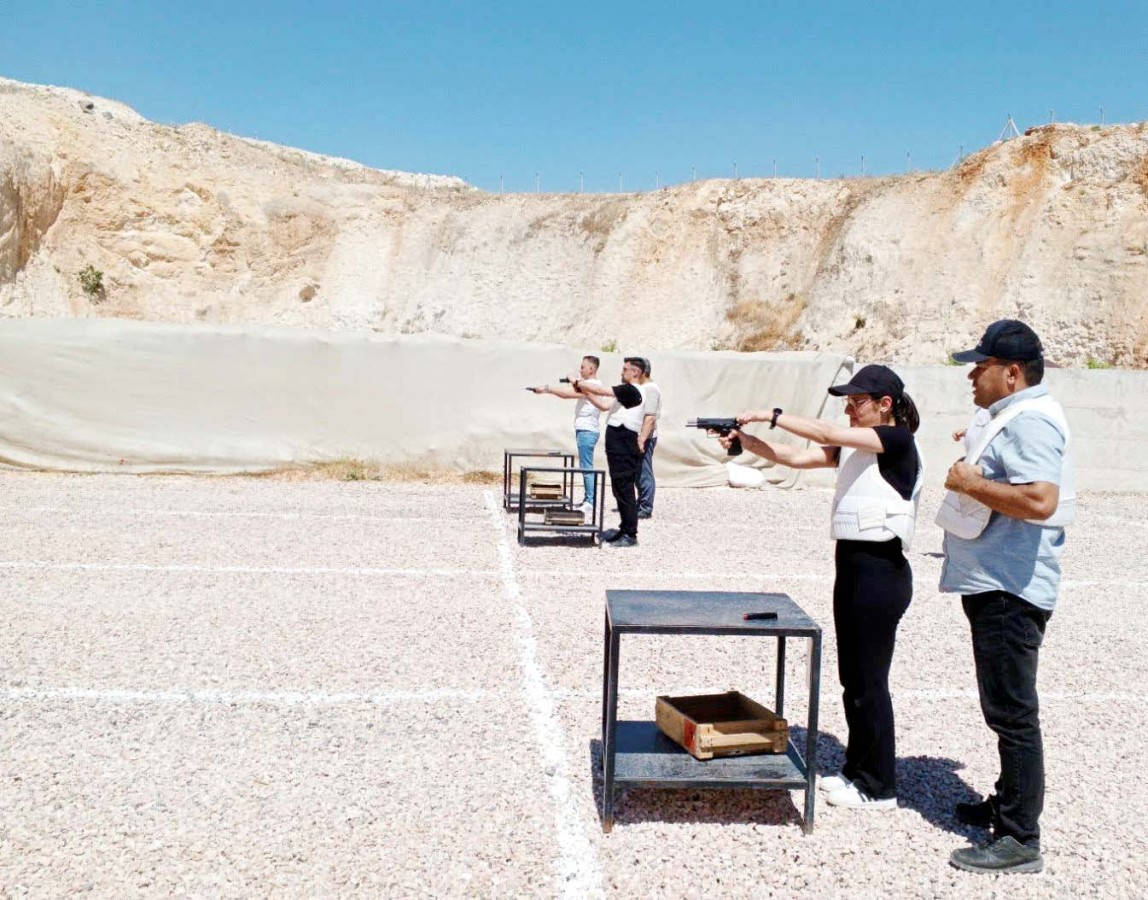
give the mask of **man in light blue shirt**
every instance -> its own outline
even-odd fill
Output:
[[[988,515],[979,535],[965,523],[946,525],[940,590],[960,594],[971,629],[980,701],[986,723],[997,736],[1002,770],[993,794],[980,803],[958,804],[956,815],[964,823],[992,827],[992,840],[984,846],[954,850],[950,862],[959,869],[978,872],[1038,872],[1043,868],[1038,821],[1044,801],[1044,767],[1036,679],[1039,648],[1058,595],[1065,536],[1063,524],[1071,518],[1071,461],[1065,461],[1070,437],[1062,412],[1041,383],[1044,372],[1043,349],[1037,334],[1017,320],[1001,320],[990,325],[976,349],[952,355],[955,361],[975,364],[969,375],[975,404],[993,415],[984,428],[989,440],[978,458],[955,462],[946,477],[946,487]]]

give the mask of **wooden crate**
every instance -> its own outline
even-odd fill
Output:
[[[529,498],[537,500],[556,500],[563,498],[563,485],[559,482],[549,482],[537,481],[529,484],[528,488]]]
[[[788,725],[786,720],[736,690],[720,694],[679,697],[658,696],[656,700],[656,724],[663,733],[699,760],[757,753],[785,753],[788,745]]]
[[[568,525],[575,526],[584,524],[585,517],[582,511],[577,509],[564,509],[552,508],[546,510],[543,515],[544,524],[549,525]]]

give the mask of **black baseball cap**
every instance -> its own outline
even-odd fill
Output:
[[[990,358],[1021,362],[1043,358],[1043,346],[1037,334],[1026,324],[1017,320],[1001,319],[989,325],[979,343],[974,349],[951,354],[953,360],[959,363],[978,363]]]
[[[854,373],[849,382],[827,388],[830,395],[841,396],[866,394],[879,397],[888,396],[896,400],[903,396],[905,386],[899,376],[888,367],[881,365],[867,365]]]
[[[624,362],[635,366],[642,371],[643,375],[649,375],[649,363],[645,358],[639,357],[625,357]]]

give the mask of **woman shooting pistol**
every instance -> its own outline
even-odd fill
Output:
[[[896,808],[895,743],[894,718],[888,682],[898,624],[912,598],[912,572],[904,553],[911,542],[922,483],[922,461],[913,436],[920,417],[900,378],[886,366],[872,365],[860,369],[848,383],[828,388],[830,395],[844,396],[848,427],[775,409],[770,412],[749,410],[736,417],[741,425],[762,421],[819,445],[810,449],[763,440],[738,429],[720,439],[727,449],[739,436],[745,451],[797,469],[836,467],[837,473],[831,532],[836,542],[833,600],[839,671],[848,736],[842,773],[819,780],[831,805],[861,809],[887,810]]]

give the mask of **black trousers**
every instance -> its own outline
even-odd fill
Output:
[[[842,775],[855,783],[860,791],[877,800],[896,796],[896,763],[894,714],[888,684],[898,624],[910,604],[912,593],[912,570],[902,551],[900,539],[885,542],[837,541],[834,593],[834,619],[838,651],[838,664],[848,734]]]
[[[637,483],[644,455],[638,451],[638,434],[622,426],[608,426],[606,430],[605,447],[613,494],[617,504],[621,521],[619,530],[624,534],[636,537],[638,518]]]
[[[993,826],[995,837],[1011,836],[1021,843],[1039,847],[1039,817],[1043,809],[1045,772],[1036,683],[1039,651],[1050,613],[1036,607],[1019,597],[1002,591],[963,596],[963,606],[971,627],[974,658],[981,705],[986,724],[997,735],[1001,769],[995,787],[996,797]]]

